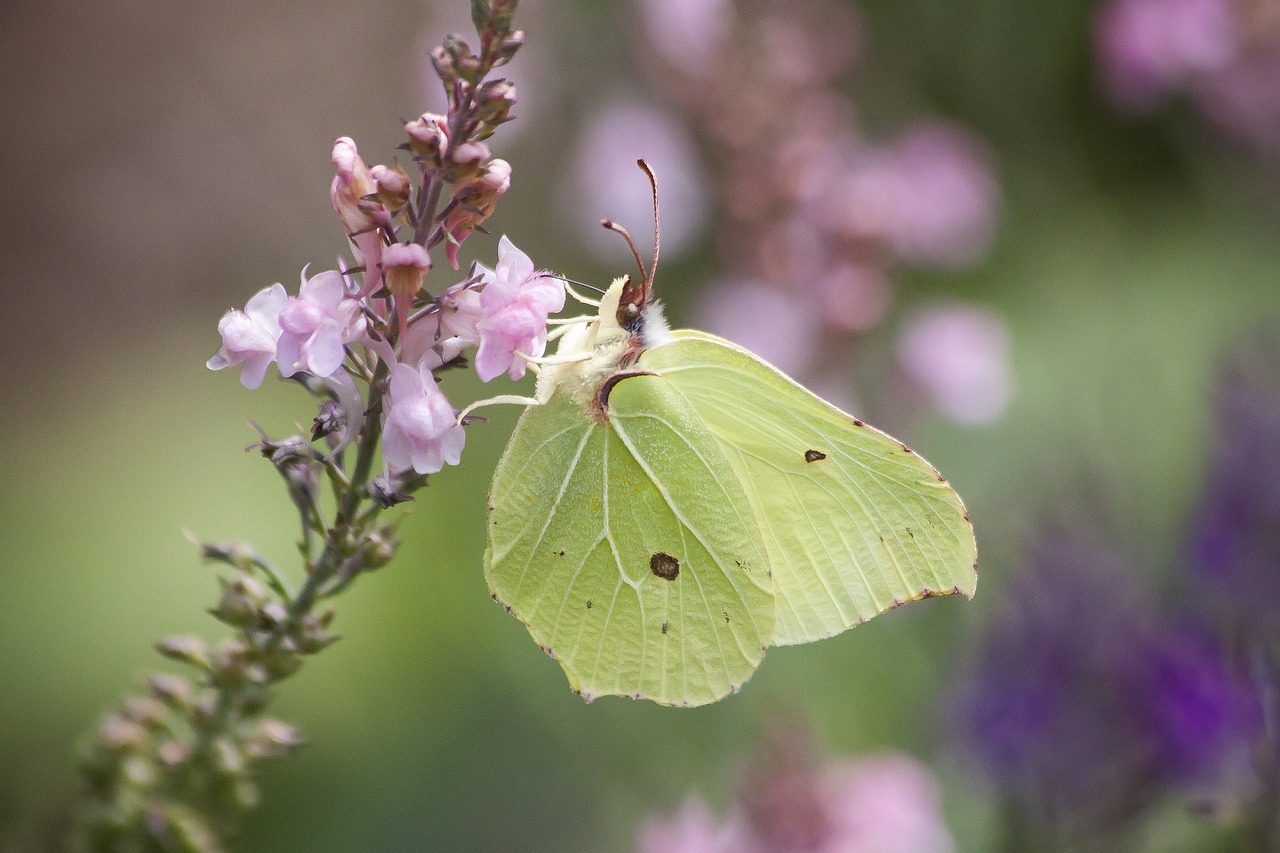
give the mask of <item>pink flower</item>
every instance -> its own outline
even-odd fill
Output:
[[[241,382],[247,388],[257,388],[262,383],[267,367],[276,357],[278,340],[281,334],[279,317],[288,297],[283,286],[278,283],[260,291],[249,300],[244,311],[232,309],[219,322],[219,331],[224,345],[207,362],[207,367],[214,370],[242,363]]]
[[[1094,22],[1094,35],[1104,80],[1117,104],[1134,112],[1149,112],[1166,94],[1201,75],[1212,74],[1226,67],[1237,53],[1239,43],[1234,16],[1235,4],[1224,0],[1116,0],[1099,9]]]
[[[1009,403],[1013,392],[1007,329],[1001,317],[988,309],[976,305],[953,304],[929,306],[917,310],[906,319],[897,342],[898,357],[907,374],[921,386],[943,413],[958,423],[975,426],[993,422],[1003,414]]]
[[[282,377],[289,377],[301,370],[326,379],[339,369],[345,357],[344,344],[357,338],[363,330],[363,319],[357,301],[346,297],[342,274],[337,270],[323,272],[309,279],[304,268],[298,296],[289,298],[279,313],[279,336],[276,356]]]
[[[383,453],[387,464],[394,469],[401,470],[411,467],[421,475],[439,472],[445,463],[458,465],[465,440],[465,430],[455,424],[455,411],[438,387],[431,370],[398,363],[391,373],[383,440]]]
[[[499,245],[499,259],[494,271],[483,268],[482,289],[479,297],[480,315],[475,327],[475,336],[479,343],[476,359],[476,370],[482,381],[486,382],[505,372],[514,380],[521,378],[526,372],[526,363],[516,352],[539,357],[545,349],[548,315],[563,309],[565,297],[563,283],[544,273],[535,271],[531,259],[503,235]]]
[[[827,837],[818,849],[823,853],[954,853],[954,843],[942,817],[937,783],[927,768],[915,759],[903,754],[885,753],[833,764],[825,768],[818,779],[819,796],[829,829]]]

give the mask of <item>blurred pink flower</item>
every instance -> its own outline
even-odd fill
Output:
[[[682,804],[676,813],[669,815],[654,815],[647,819],[638,830],[636,843],[637,853],[749,853],[753,848],[741,820],[731,819],[723,824],[716,820],[702,799],[691,795]]]
[[[244,310],[232,309],[220,320],[218,328],[224,345],[205,363],[209,369],[217,370],[236,364],[243,364],[240,379],[245,388],[255,389],[261,385],[268,366],[276,357],[278,339],[281,333],[279,315],[288,298],[285,288],[278,283],[260,291],[249,300]]]
[[[479,344],[476,359],[477,374],[486,382],[505,372],[515,381],[526,373],[526,362],[517,353],[540,357],[545,348],[548,315],[560,311],[564,306],[565,293],[562,281],[536,270],[529,257],[504,236],[500,239],[498,263],[493,270],[482,267],[481,291],[479,297],[480,315],[475,327],[475,337]]]
[[[917,125],[898,139],[892,150],[899,184],[896,215],[891,221],[889,238],[898,256],[907,263],[919,266],[958,266],[973,263],[988,247],[994,228],[998,189],[993,177],[988,153],[976,137],[958,128],[936,122]]]
[[[690,796],[674,814],[651,816],[637,831],[636,853],[954,853],[954,843],[942,817],[940,798],[935,780],[923,764],[903,754],[887,753],[860,759],[838,762],[816,772],[805,768],[779,769],[779,777],[764,780],[749,793],[757,800],[755,809],[732,806],[726,819],[718,822],[699,798]]]
[[[1280,39],[1273,39],[1272,43],[1242,56],[1222,71],[1198,81],[1192,86],[1192,95],[1199,109],[1227,135],[1265,151],[1280,151]]]
[[[307,280],[304,267],[298,296],[288,298],[279,314],[280,335],[278,339],[276,356],[281,375],[287,378],[302,370],[321,378],[327,378],[339,369],[345,357],[344,344],[360,337],[364,329],[364,321],[358,301],[347,297],[342,274],[335,270],[320,273]]]
[[[1154,108],[1161,98],[1195,78],[1222,69],[1232,60],[1238,49],[1238,36],[1232,0],[1115,0],[1099,9],[1094,22],[1094,34],[1105,84],[1116,103],[1127,109],[1144,112]]]
[[[383,436],[383,451],[386,462],[394,470],[404,470],[412,467],[419,475],[439,472],[445,463],[458,465],[465,440],[465,430],[455,424],[455,411],[438,387],[434,375],[425,367],[420,369],[401,363],[395,365],[391,373]]]
[[[640,15],[647,32],[648,42],[663,59],[684,74],[697,77],[705,75],[722,49],[732,27],[734,10],[730,0],[640,0],[638,6]]]
[[[751,351],[784,372],[793,375],[800,375],[810,366],[816,351],[820,318],[812,303],[753,279],[738,279],[719,282],[700,291],[694,312],[695,326],[726,338]]]
[[[898,358],[908,376],[920,385],[945,415],[962,424],[979,425],[992,422],[1002,415],[1010,400],[1013,386],[1009,361],[1008,332],[1002,319],[989,309],[973,305],[951,304],[918,309],[905,320],[897,342]]]
[[[634,101],[614,99],[590,117],[571,160],[576,174],[567,182],[562,202],[576,239],[585,236],[589,247],[601,258],[613,263],[626,255],[620,238],[600,227],[600,218],[609,218],[628,227],[644,255],[652,216],[652,199],[647,180],[636,166],[636,159],[644,158],[656,172],[662,191],[662,246],[664,258],[674,258],[693,246],[704,228],[709,207],[705,172],[689,133],[679,121],[657,108]]]
[[[814,209],[818,225],[858,244],[884,244],[900,260],[916,266],[954,267],[972,263],[985,251],[993,234],[998,191],[984,146],[965,131],[939,123],[932,122],[916,126],[887,147],[853,147],[843,160],[814,174],[808,193],[816,205]]]
[[[819,848],[820,853],[952,853],[955,845],[942,819],[940,799],[937,784],[928,769],[915,759],[902,754],[885,753],[830,765],[823,770],[818,781],[819,796],[829,823],[829,836]]]

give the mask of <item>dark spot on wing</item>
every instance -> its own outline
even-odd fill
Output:
[[[591,610],[593,606],[593,602],[591,600],[587,600],[586,604],[586,608]]]
[[[650,562],[650,569],[654,575],[665,580],[674,581],[679,574],[680,566],[678,559],[663,552],[659,552],[652,555]]]
[[[726,625],[730,623],[730,618],[726,610],[723,613]]]
[[[853,417],[852,423],[857,427],[864,427],[865,423],[861,420]]]
[[[806,462],[810,463],[825,459],[826,458],[826,454],[817,450],[811,449],[805,451],[804,456]]]
[[[565,556],[565,550],[561,550],[557,552],[557,555],[561,557]]]
[[[914,539],[914,534],[910,527],[906,527],[905,530],[909,537],[913,539]]]
[[[669,629],[669,623],[663,622],[661,627],[661,631],[664,635],[668,633]]]
[[[912,454],[914,452],[904,443],[900,442],[900,446],[903,452],[908,454]]]

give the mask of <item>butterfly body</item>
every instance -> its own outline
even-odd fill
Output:
[[[597,317],[564,335],[556,356],[578,360],[548,366],[539,377],[537,404],[525,410],[494,476],[485,571],[493,596],[524,622],[540,646],[560,662],[574,689],[587,698],[614,693],[678,705],[704,704],[736,690],[757,667],[767,647],[828,637],[905,601],[957,592],[971,595],[976,579],[976,552],[966,510],[953,490],[929,464],[900,443],[829,405],[744,349],[703,332],[668,330],[660,308],[623,278],[605,292]]]

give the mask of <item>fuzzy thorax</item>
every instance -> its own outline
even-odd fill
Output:
[[[651,301],[643,307],[640,317],[624,328],[617,320],[618,307],[624,279],[620,278],[614,281],[601,298],[597,316],[592,320],[574,328],[561,337],[556,353],[557,359],[578,357],[578,359],[549,367],[540,374],[535,397],[544,403],[557,391],[567,394],[586,409],[593,409],[597,404],[597,393],[609,376],[633,363],[641,353],[670,339],[670,331],[660,303]]]

